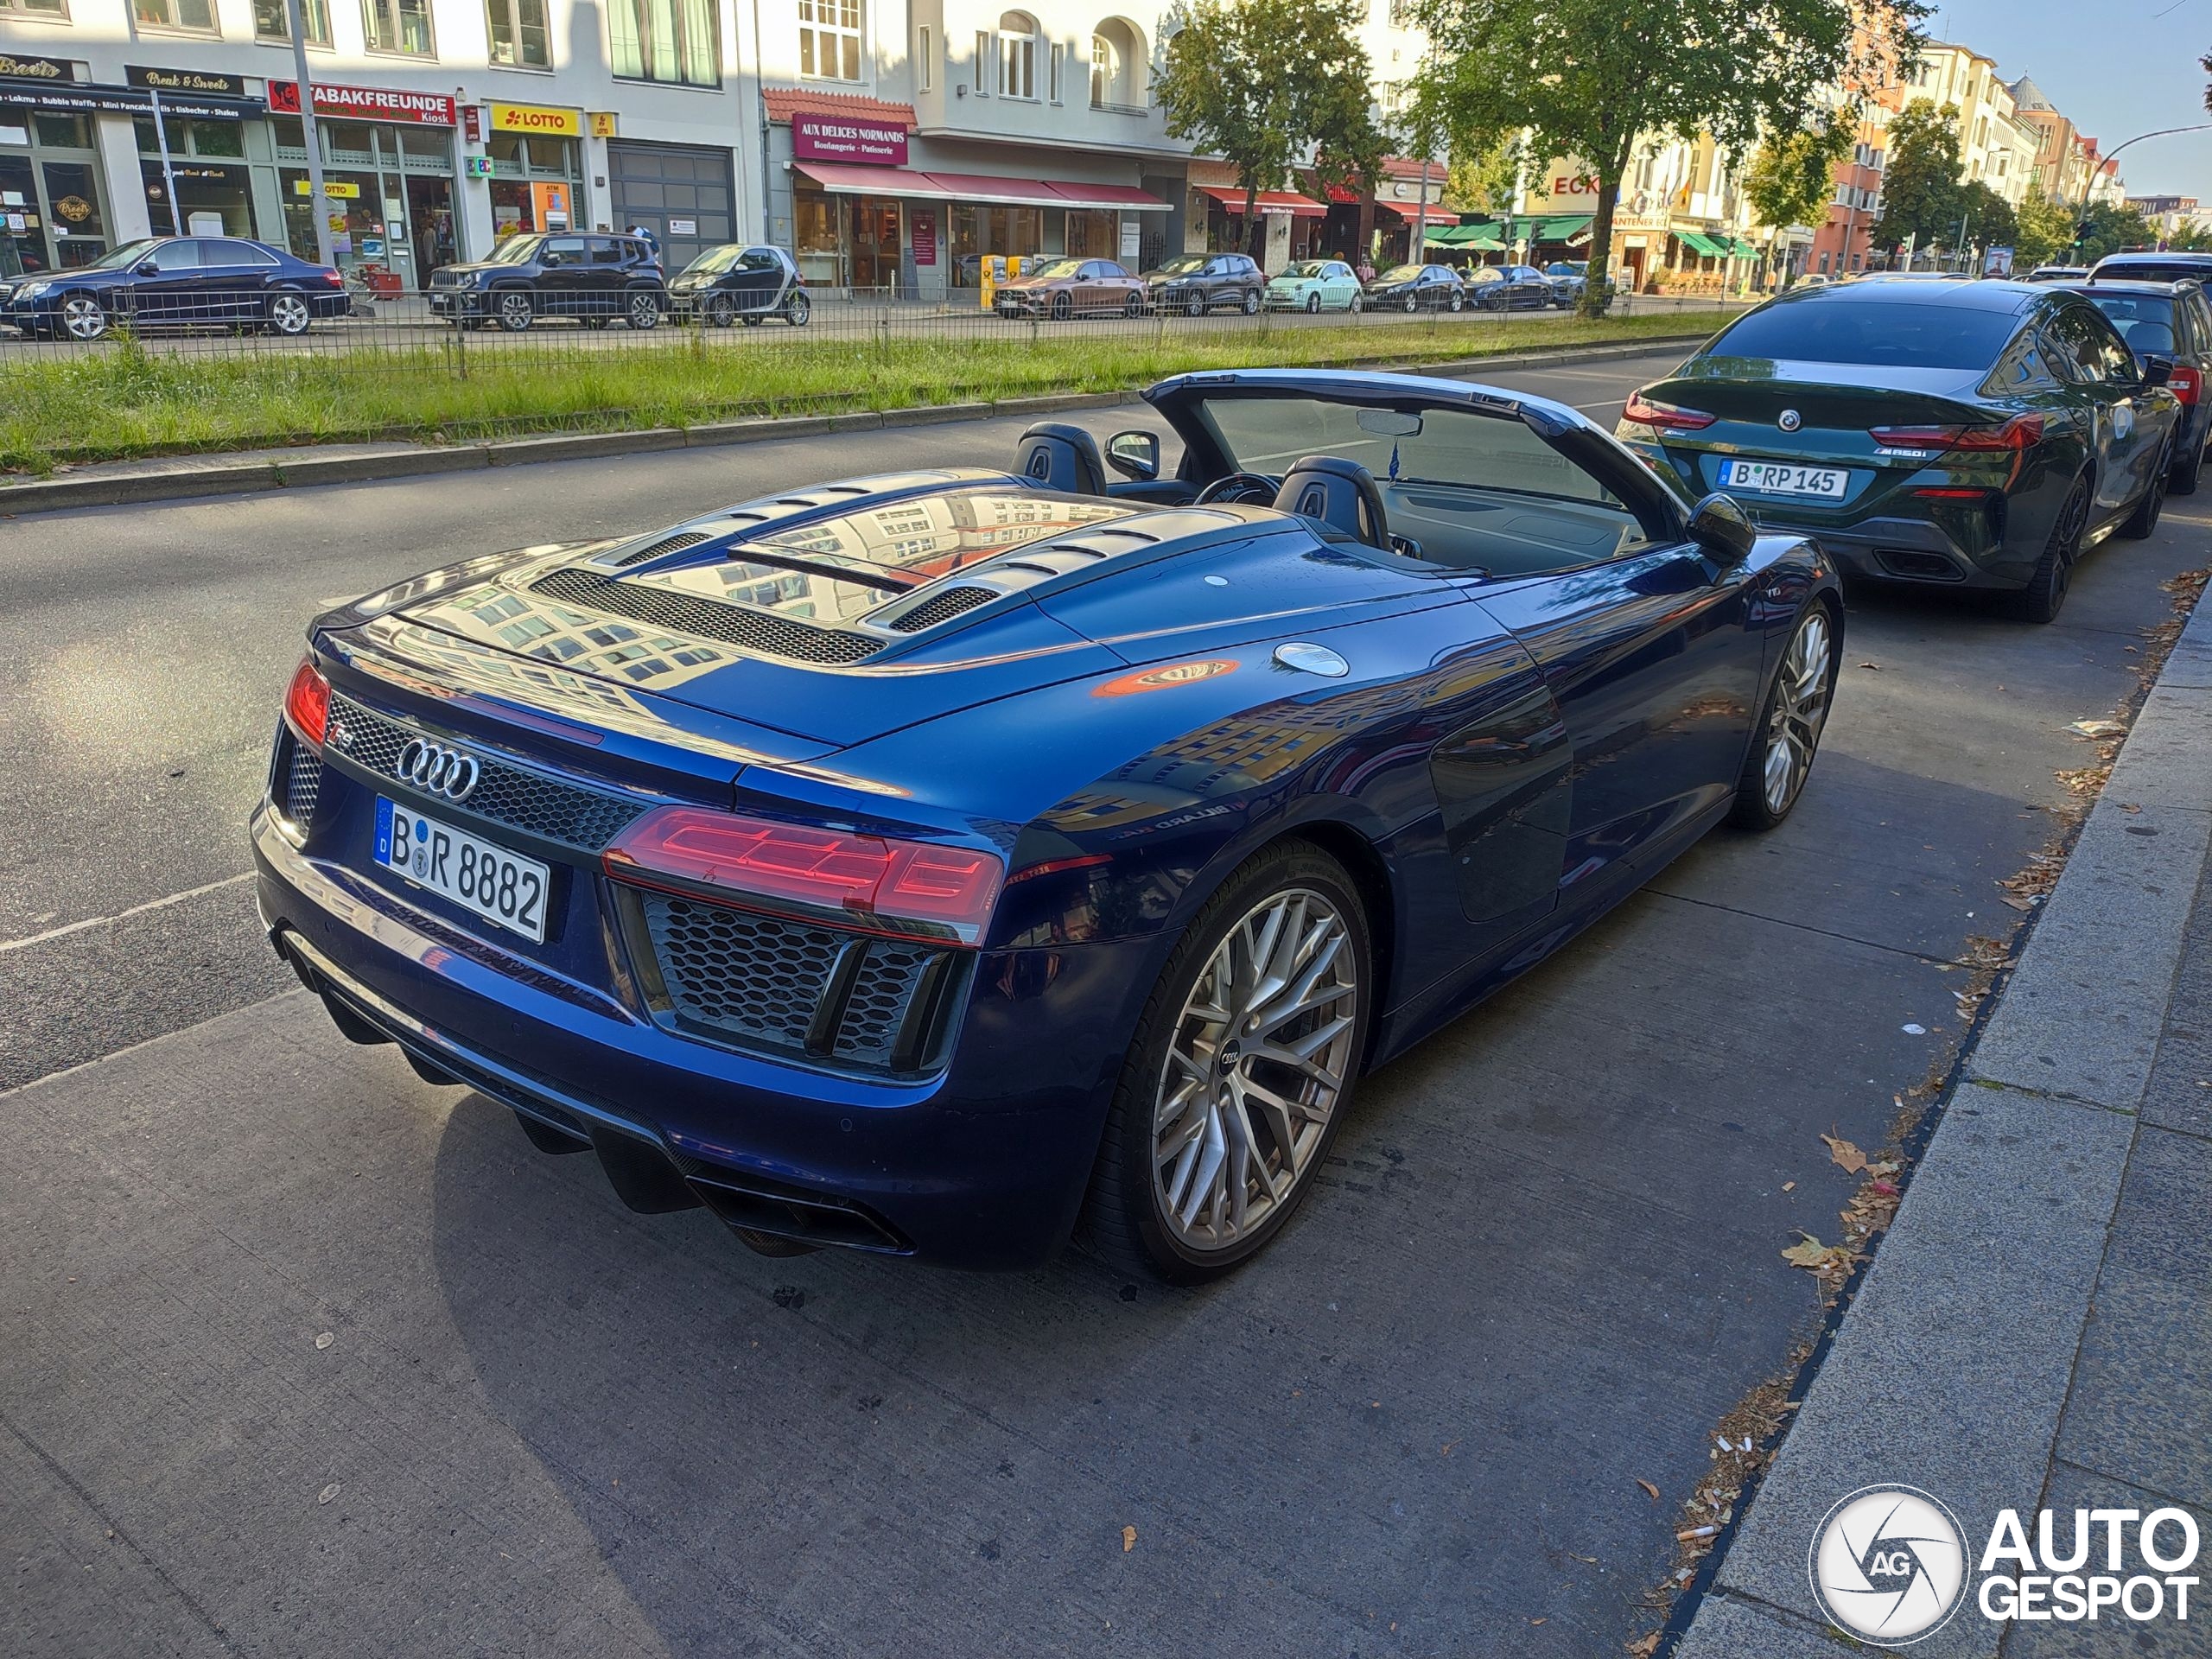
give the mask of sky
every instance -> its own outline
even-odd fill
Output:
[[[2212,0],[1939,0],[1939,11],[1927,21],[1931,36],[1974,48],[1996,60],[2005,80],[2030,74],[2053,105],[2106,150],[2147,130],[2212,122],[2202,101],[2208,77],[2197,60],[2212,48]],[[2135,143],[2119,158],[2128,194],[2180,194],[2212,203],[2212,130]]]

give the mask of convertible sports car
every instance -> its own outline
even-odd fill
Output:
[[[350,1038],[397,1043],[417,1071],[510,1106],[542,1149],[595,1152],[619,1194],[642,1211],[705,1204],[760,1250],[840,1246],[978,1267],[1036,1263],[1083,1225],[1109,1261],[1187,1282],[1226,1272],[1276,1236],[1313,1184],[1360,1077],[1541,959],[1724,818],[1770,828],[1799,799],[1827,717],[1842,620],[1833,563],[1797,536],[1763,534],[1723,495],[1696,502],[1570,408],[1482,385],[1378,374],[1241,371],[1171,378],[1146,394],[1183,447],[1166,476],[1157,434],[1034,426],[1007,472],[952,469],[855,479],[745,502],[638,537],[499,554],[420,577],[318,618],[289,691],[252,837],[267,935]]]

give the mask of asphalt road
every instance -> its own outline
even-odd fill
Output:
[[[2212,507],[2177,501],[2157,539],[2093,553],[2059,625],[2034,630],[1967,605],[1854,595],[1835,715],[1799,812],[1771,837],[1719,833],[1543,968],[1369,1083],[1315,1199],[1273,1251],[1230,1282],[1198,1294],[1122,1285],[1075,1256],[1030,1275],[971,1276],[831,1255],[772,1262],[747,1254],[703,1214],[631,1216],[588,1159],[543,1159],[482,1099],[416,1082],[393,1051],[346,1046],[256,936],[242,830],[304,618],[320,604],[446,560],[539,540],[641,528],[812,476],[1009,455],[1018,423],[992,422],[0,522],[0,709],[11,796],[0,827],[0,1525],[11,1655],[639,1653],[953,1656],[1277,1650],[1290,1654],[1581,1656],[1615,1651],[1671,1558],[1678,1503],[1707,1469],[1712,1425],[1816,1322],[1813,1282],[1778,1257],[1801,1226],[1832,1240],[1847,1184],[1815,1136],[1879,1143],[1897,1092],[1922,1077],[1959,1034],[1947,963],[2018,921],[1994,887],[2049,836],[2057,769],[2094,758],[2062,728],[2121,699],[2166,575],[2208,563]],[[1661,358],[1499,377],[1609,416]]]

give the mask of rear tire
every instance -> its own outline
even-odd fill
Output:
[[[289,338],[306,334],[310,325],[311,314],[306,300],[297,292],[286,290],[271,296],[267,302],[265,321],[268,330],[274,335]]]
[[[1243,314],[1248,316],[1257,315],[1262,308],[1262,296],[1258,290],[1248,290],[1243,296],[1241,308]]]
[[[2117,531],[2121,537],[2135,540],[2146,539],[2155,531],[2161,512],[2167,489],[2171,461],[2171,438],[2167,448],[2161,453],[2147,488],[2133,512]]]
[[[2006,609],[2016,619],[2038,624],[2050,623],[2060,612],[2069,588],[2072,566],[2078,556],[2080,541],[2086,524],[2088,497],[2087,480],[2077,480],[2063,505],[2034,572],[2024,590],[2009,596]]]
[[[2188,456],[2176,458],[2169,474],[2168,493],[2173,496],[2186,497],[2195,493],[2198,486],[2204,458],[2204,447],[2200,443],[2190,446]]]
[[[1217,1279],[1254,1256],[1280,1233],[1311,1188],[1350,1106],[1370,1017],[1373,967],[1363,905],[1343,868],[1312,844],[1289,841],[1265,849],[1233,873],[1194,918],[1171,955],[1132,1035],[1088,1196],[1084,1224],[1093,1246],[1115,1268],[1188,1285]]]
[[[1738,780],[1729,820],[1738,827],[1758,831],[1771,830],[1790,815],[1809,777],[1832,702],[1838,640],[1834,618],[1824,604],[1815,602],[1802,615],[1785,650],[1759,718]]]
[[[784,312],[785,320],[789,325],[795,327],[806,326],[810,315],[810,302],[806,294],[795,292],[787,298]]]

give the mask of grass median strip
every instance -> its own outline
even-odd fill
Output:
[[[41,475],[65,463],[345,442],[463,442],[537,432],[638,429],[738,418],[868,410],[1137,387],[1176,372],[1213,368],[1437,362],[1694,333],[1700,322],[1675,314],[1586,321],[1563,319],[1471,326],[1460,321],[1327,328],[1251,328],[1198,334],[1154,330],[1009,340],[801,337],[787,342],[720,345],[698,334],[594,349],[564,340],[560,346],[439,343],[399,348],[199,356],[123,338],[81,356],[0,361],[0,468]]]

